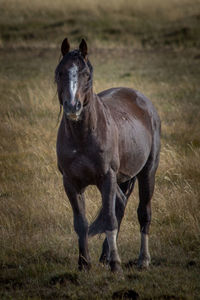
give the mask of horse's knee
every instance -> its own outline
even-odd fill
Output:
[[[112,214],[105,214],[104,218],[105,224],[105,231],[112,231],[118,228],[118,223],[116,215]]]

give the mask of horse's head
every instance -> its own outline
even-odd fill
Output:
[[[64,39],[61,46],[62,59],[56,69],[55,74],[55,79],[57,86],[59,100],[61,105],[63,105],[63,109],[68,119],[74,120],[78,120],[84,107],[87,103],[87,95],[92,86],[92,67],[87,57],[87,44],[83,38],[77,50],[70,51],[70,46],[68,40]]]

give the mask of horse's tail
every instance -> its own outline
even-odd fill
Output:
[[[89,237],[95,236],[95,235],[104,233],[104,228],[103,223],[104,225],[103,216],[103,209],[101,208],[97,216],[94,221],[93,221],[89,227],[89,231],[88,233]]]

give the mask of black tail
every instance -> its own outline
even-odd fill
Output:
[[[119,185],[117,185],[116,205],[117,208],[122,207],[123,213],[127,202],[127,201],[133,190],[136,178],[137,177],[135,177],[130,180]],[[97,216],[90,226],[89,225],[89,230],[88,234],[90,237],[94,236],[98,234],[101,234],[105,232],[104,223],[104,218],[103,209],[101,208]]]
[[[104,229],[103,211],[103,209],[102,208],[101,208],[99,213],[95,220],[92,223],[89,227],[89,231],[88,234],[90,237],[95,236],[95,235],[104,233],[105,230]]]
[[[124,182],[119,185],[120,187],[120,188],[126,197],[127,199],[127,201],[130,196],[133,190],[135,184],[136,178],[137,177],[134,177],[128,181]]]

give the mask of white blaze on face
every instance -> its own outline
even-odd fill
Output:
[[[78,69],[77,65],[73,64],[73,65],[69,70],[69,86],[71,97],[71,104],[74,105],[75,105],[75,96],[77,91],[78,83]]]

